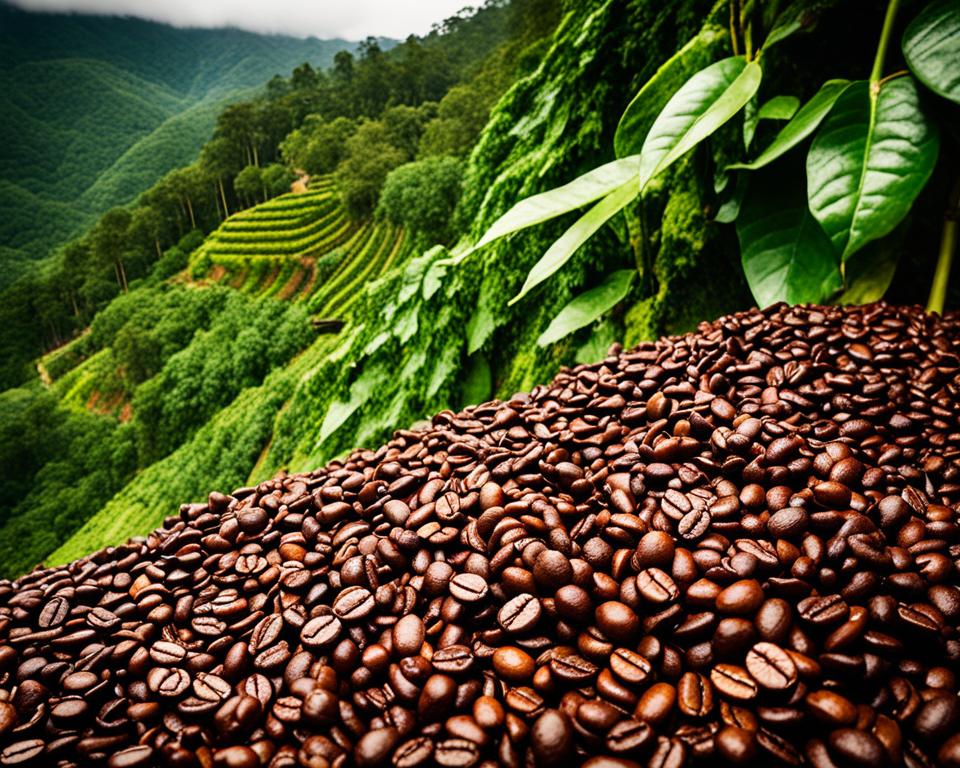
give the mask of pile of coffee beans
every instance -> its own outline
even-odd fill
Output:
[[[611,353],[597,364],[562,371],[552,383],[508,400],[436,415],[427,427],[398,432],[390,443],[308,474],[289,476],[185,506],[150,536],[0,585],[0,765],[329,768],[336,766],[587,766],[674,768],[684,765],[960,766],[960,573],[960,318],[877,304],[858,308],[779,307],[727,316],[690,334]]]

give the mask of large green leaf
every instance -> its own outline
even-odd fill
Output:
[[[509,302],[511,306],[521,299],[535,287],[548,278],[564,265],[582,244],[604,225],[609,219],[621,210],[637,196],[637,184],[632,179],[605,197],[580,218],[558,238],[529,272],[520,293]]]
[[[806,138],[815,130],[830,111],[840,94],[850,83],[845,80],[829,80],[818,91],[794,116],[780,131],[772,142],[753,162],[730,164],[727,169],[737,169],[756,170],[769,164],[787,152]]]
[[[607,195],[637,176],[640,165],[640,156],[629,156],[606,164],[584,174],[567,184],[520,201],[494,222],[472,250],[476,250],[501,237],[580,208]]]
[[[761,308],[781,301],[792,303],[823,303],[843,287],[838,257],[829,239],[809,212],[802,183],[784,182],[781,170],[772,169],[753,179],[741,207],[736,227],[741,249],[741,257],[745,274],[752,293]]]
[[[614,138],[614,147],[617,157],[625,157],[639,153],[646,137],[657,116],[671,98],[690,77],[716,59],[718,53],[726,43],[729,32],[718,25],[707,25],[658,69],[631,101],[621,117]]]
[[[756,62],[748,62],[742,57],[730,57],[717,62],[696,73],[672,97],[654,122],[644,142],[640,157],[640,184],[641,190],[653,178],[714,132],[742,109],[759,88],[762,75],[760,67]]]
[[[633,269],[615,271],[608,275],[601,284],[574,298],[563,308],[537,340],[538,346],[546,346],[597,320],[618,303],[627,295],[636,273]]]
[[[902,48],[905,60],[912,71],[923,84],[940,95],[960,104],[960,2],[956,0],[937,0],[928,5],[908,26],[903,37]]]
[[[844,260],[867,243],[890,232],[906,214],[933,170],[939,149],[938,134],[921,109],[917,89],[912,78],[907,76],[884,82],[874,97],[866,80],[853,83],[840,96],[811,145],[807,158],[807,182],[809,207]]]

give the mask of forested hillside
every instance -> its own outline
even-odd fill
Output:
[[[260,95],[223,108],[196,161],[166,174],[131,205],[112,207],[89,229],[5,290],[3,332],[11,341],[4,374],[13,387],[0,394],[0,430],[23,438],[4,442],[6,467],[17,470],[5,477],[0,500],[0,539],[6,573],[23,570],[47,555],[118,494],[143,501],[93,522],[84,536],[115,536],[150,525],[174,498],[192,497],[213,478],[224,484],[243,482],[269,458],[274,422],[302,378],[329,359],[344,325],[351,329],[366,288],[402,271],[412,255],[458,236],[454,221],[465,161],[481,133],[491,107],[521,73],[534,69],[545,48],[543,40],[559,17],[559,7],[545,0],[496,1],[446,20],[425,37],[412,38],[388,50],[367,39],[355,55],[340,53],[328,71],[301,63],[285,78],[274,78]]]
[[[256,99],[224,109],[197,162],[166,175],[130,207],[113,209],[41,270],[7,289],[5,307],[18,351],[3,373],[12,388],[0,396],[0,428],[27,437],[7,465],[19,467],[3,489],[3,553],[11,573],[48,556],[57,563],[150,529],[184,501],[205,499],[205,493],[319,465],[357,446],[376,446],[393,431],[437,412],[530,389],[566,363],[601,360],[609,346],[691,329],[699,320],[752,305],[733,228],[723,225],[744,196],[722,170],[750,144],[740,126],[728,125],[677,162],[528,296],[512,303],[528,273],[575,217],[567,216],[472,251],[487,228],[522,198],[558,186],[613,158],[618,118],[642,86],[661,83],[663,66],[678,50],[711,59],[731,52],[726,4],[689,0],[664,7],[644,0],[610,0],[588,4],[527,0],[489,0],[481,9],[449,19],[432,33],[384,51],[370,40],[323,72],[303,65]],[[764,56],[770,72],[761,99],[783,92],[802,102],[838,72],[857,77],[869,70],[873,43],[851,41],[846,31],[855,23],[879,29],[883,10],[828,3],[796,17],[788,36]],[[944,199],[954,180],[940,167],[892,243],[901,259],[889,296],[917,302],[933,269]],[[630,278],[605,311],[560,333],[546,333],[574,299],[625,273]],[[829,61],[808,48],[810,30],[835,54]],[[774,133],[769,120],[754,129],[764,142]],[[956,144],[945,141],[943,158],[956,158]],[[655,112],[635,118],[649,127]],[[669,93],[650,97],[661,108]]]
[[[337,51],[355,48],[355,43],[256,34],[233,29],[211,30],[183,29],[136,19],[79,15],[28,13],[0,1],[0,132],[0,240],[3,244],[0,261],[6,271],[17,261],[43,258],[55,246],[111,206],[130,201],[170,169],[190,162],[210,133],[224,104],[305,62],[328,67]]]

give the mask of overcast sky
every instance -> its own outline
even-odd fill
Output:
[[[258,32],[279,33],[305,37],[361,39],[369,35],[403,39],[410,34],[425,34],[433,24],[451,16],[466,5],[479,5],[481,0],[418,0],[13,0],[16,5],[32,10],[55,11],[71,11],[135,16],[182,26],[218,27],[233,26]]]

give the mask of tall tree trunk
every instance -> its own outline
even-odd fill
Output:
[[[222,177],[218,177],[218,182],[223,205],[224,212],[227,218],[230,214],[229,209],[225,192],[225,188],[223,182]]]
[[[255,141],[252,145],[254,161],[254,165],[258,167],[260,166],[258,151]]]
[[[122,259],[118,258],[115,261],[115,268],[118,278],[118,282],[124,294],[128,292],[128,286]]]
[[[158,260],[162,258],[163,255],[159,239],[157,236],[154,241]]]
[[[186,206],[188,211],[192,229],[196,229],[196,221],[193,207],[189,196],[185,197],[186,202]]]

